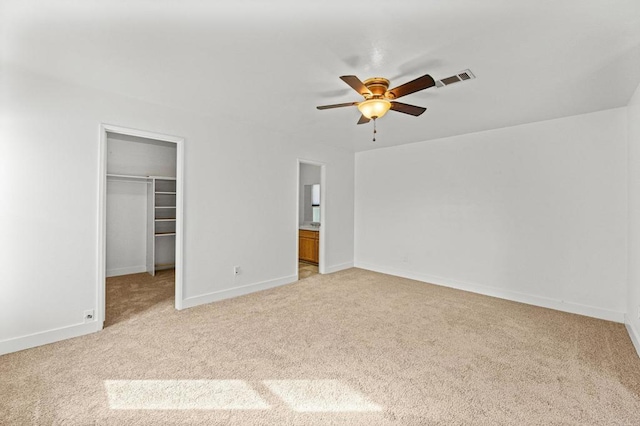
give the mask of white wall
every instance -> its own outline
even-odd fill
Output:
[[[6,225],[0,246],[0,290],[0,354],[96,330],[96,324],[83,324],[83,311],[96,307],[98,228],[99,130],[100,122],[185,137],[185,220],[184,307],[290,282],[296,278],[296,252],[297,158],[305,158],[327,164],[327,183],[326,264],[329,271],[350,267],[353,262],[353,206],[354,154],[338,149],[308,145],[287,135],[255,126],[249,117],[241,123],[227,116],[222,106],[217,116],[197,116],[169,108],[53,80],[2,64],[0,83],[0,179],[0,221]],[[274,128],[286,129],[287,117],[275,124]],[[233,273],[233,265],[241,265],[243,273],[236,277]]]
[[[356,207],[355,256],[357,266],[425,281],[622,322],[625,309],[627,245],[626,136],[626,107],[589,114],[366,152],[356,153]]]
[[[639,354],[640,354],[640,87],[639,85],[627,107],[628,117],[628,140],[629,144],[628,157],[629,179],[628,191],[629,205],[629,235],[627,313],[625,320],[631,337]]]
[[[115,276],[143,272],[147,270],[146,262],[147,242],[147,182],[138,180],[107,179],[106,220],[106,276]],[[140,176],[176,176],[176,144],[117,134],[109,134],[107,141],[107,173]]]
[[[316,165],[301,163],[300,166],[300,174],[299,197],[299,224],[303,225],[305,221],[305,185],[321,184],[321,167]],[[308,210],[312,210],[310,206]]]

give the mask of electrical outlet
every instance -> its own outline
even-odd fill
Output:
[[[240,268],[240,266],[234,266],[234,275],[239,275],[241,271]]]
[[[640,304],[638,307],[638,318],[640,321]]]
[[[87,310],[85,311],[84,312],[84,323],[94,321],[94,310]]]

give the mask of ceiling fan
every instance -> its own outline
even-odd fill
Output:
[[[363,82],[357,77],[353,75],[343,76],[339,78],[364,97],[365,101],[319,106],[316,108],[320,110],[351,106],[357,106],[362,115],[357,124],[363,124],[381,117],[385,115],[387,111],[392,110],[415,116],[421,115],[427,108],[407,104],[394,101],[403,96],[435,86],[437,82],[429,75],[427,74],[414,80],[389,90],[390,81],[384,78],[379,77],[369,78]]]
[[[468,69],[456,75],[436,81],[428,74],[388,90],[390,80],[379,77],[369,78],[363,82],[357,77],[353,75],[341,76],[340,78],[362,96],[366,100],[359,102],[353,102],[320,106],[316,108],[320,110],[352,106],[357,106],[362,115],[356,124],[364,124],[374,119],[374,142],[375,140],[375,120],[383,116],[390,110],[414,116],[418,116],[425,112],[426,108],[394,101],[399,98],[435,86],[440,87],[456,82],[476,78]]]

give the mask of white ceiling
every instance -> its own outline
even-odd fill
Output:
[[[354,1],[235,1],[231,2],[138,0],[118,1],[4,1],[0,3],[1,60],[61,79],[196,113],[275,130],[305,142],[324,144],[360,151],[625,106],[640,81],[640,0],[544,0]],[[378,142],[371,142],[372,124],[356,126],[360,114],[355,107],[318,111],[314,106],[360,100],[360,96],[337,77],[353,73],[363,80],[377,75],[391,79],[392,87],[429,72],[436,80],[469,68],[478,78],[443,88],[433,88],[401,98],[402,102],[428,107],[427,112],[417,118],[392,111],[378,121]]]

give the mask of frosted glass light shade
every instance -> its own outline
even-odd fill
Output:
[[[371,119],[374,117],[379,118],[385,115],[391,106],[390,102],[384,99],[369,99],[358,104],[358,108],[362,114],[369,119]]]

